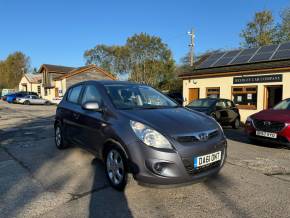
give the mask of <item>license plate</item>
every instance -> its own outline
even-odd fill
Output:
[[[203,166],[208,165],[214,162],[216,162],[220,160],[221,160],[221,151],[219,151],[214,153],[213,153],[197,157],[194,158],[194,168],[198,168]]]
[[[259,136],[271,138],[277,138],[277,134],[275,133],[266,132],[262,131],[256,131],[256,135]]]

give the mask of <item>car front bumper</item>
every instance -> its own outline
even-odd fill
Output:
[[[136,142],[134,153],[131,152],[130,158],[133,166],[134,164],[133,176],[140,184],[167,185],[172,185],[192,183],[201,180],[218,173],[223,166],[227,155],[227,143],[225,139],[220,139],[219,141],[213,140],[202,145],[192,145],[186,152],[180,153],[177,151],[164,151],[149,147],[140,142]],[[193,159],[196,157],[216,152],[221,151],[222,153],[221,160],[213,163],[200,169],[195,169]],[[135,149],[139,147],[140,149]]]
[[[258,140],[264,142],[269,143],[273,143],[283,145],[289,147],[290,147],[290,126],[286,126],[282,131],[278,132],[273,132],[277,134],[277,138],[270,138],[259,136],[256,135],[256,129],[253,125],[247,124],[246,123],[245,131],[250,139]]]

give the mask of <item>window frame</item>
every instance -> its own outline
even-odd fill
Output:
[[[209,98],[210,98],[209,95],[217,95],[218,97],[216,98],[220,98],[220,87],[206,87],[206,97]],[[208,91],[211,89],[218,89],[218,91],[213,91],[215,92]]]
[[[85,84],[87,85],[83,85],[81,94],[81,98],[79,99],[79,103],[82,104],[86,103],[87,102],[83,102],[83,100],[84,98],[88,87],[91,86],[95,87],[97,91],[98,91],[101,98],[100,102],[98,102],[101,106],[103,103],[101,90],[94,84]]]
[[[67,91],[66,101],[72,104],[79,105],[81,105],[80,100],[82,97],[85,85],[83,84],[79,84],[81,85],[77,85],[69,88],[68,93]],[[72,90],[75,88],[79,87],[79,86],[81,87],[80,94],[79,94],[77,102],[75,102],[69,101],[69,96]]]
[[[251,85],[247,86],[232,86],[231,91],[231,93],[232,99],[234,99],[234,94],[256,94],[257,97],[256,101],[256,105],[241,105],[236,103],[232,100],[232,101],[237,108],[239,109],[256,110],[257,110],[258,98],[258,86],[256,85]],[[247,91],[247,88],[254,88],[257,90],[255,91]],[[242,88],[242,91],[234,91],[234,88]]]

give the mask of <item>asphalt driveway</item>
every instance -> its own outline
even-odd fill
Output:
[[[140,186],[135,182],[131,182],[124,193],[117,192],[110,187],[105,177],[103,165],[90,153],[75,147],[60,151],[55,148],[53,138],[53,118],[56,106],[34,106],[12,105],[0,101],[0,217],[289,217],[290,211],[290,150],[283,147],[279,147],[268,144],[253,145],[248,142],[242,130],[225,129],[229,144],[228,159],[225,166],[218,177],[205,182],[183,187],[161,189]]]

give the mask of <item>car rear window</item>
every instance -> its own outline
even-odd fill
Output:
[[[71,88],[68,94],[67,100],[72,103],[76,103],[77,104],[79,99],[82,88],[82,86],[78,86]]]
[[[217,101],[214,99],[197,99],[199,100],[195,100],[188,104],[188,106],[197,107],[210,107]]]

